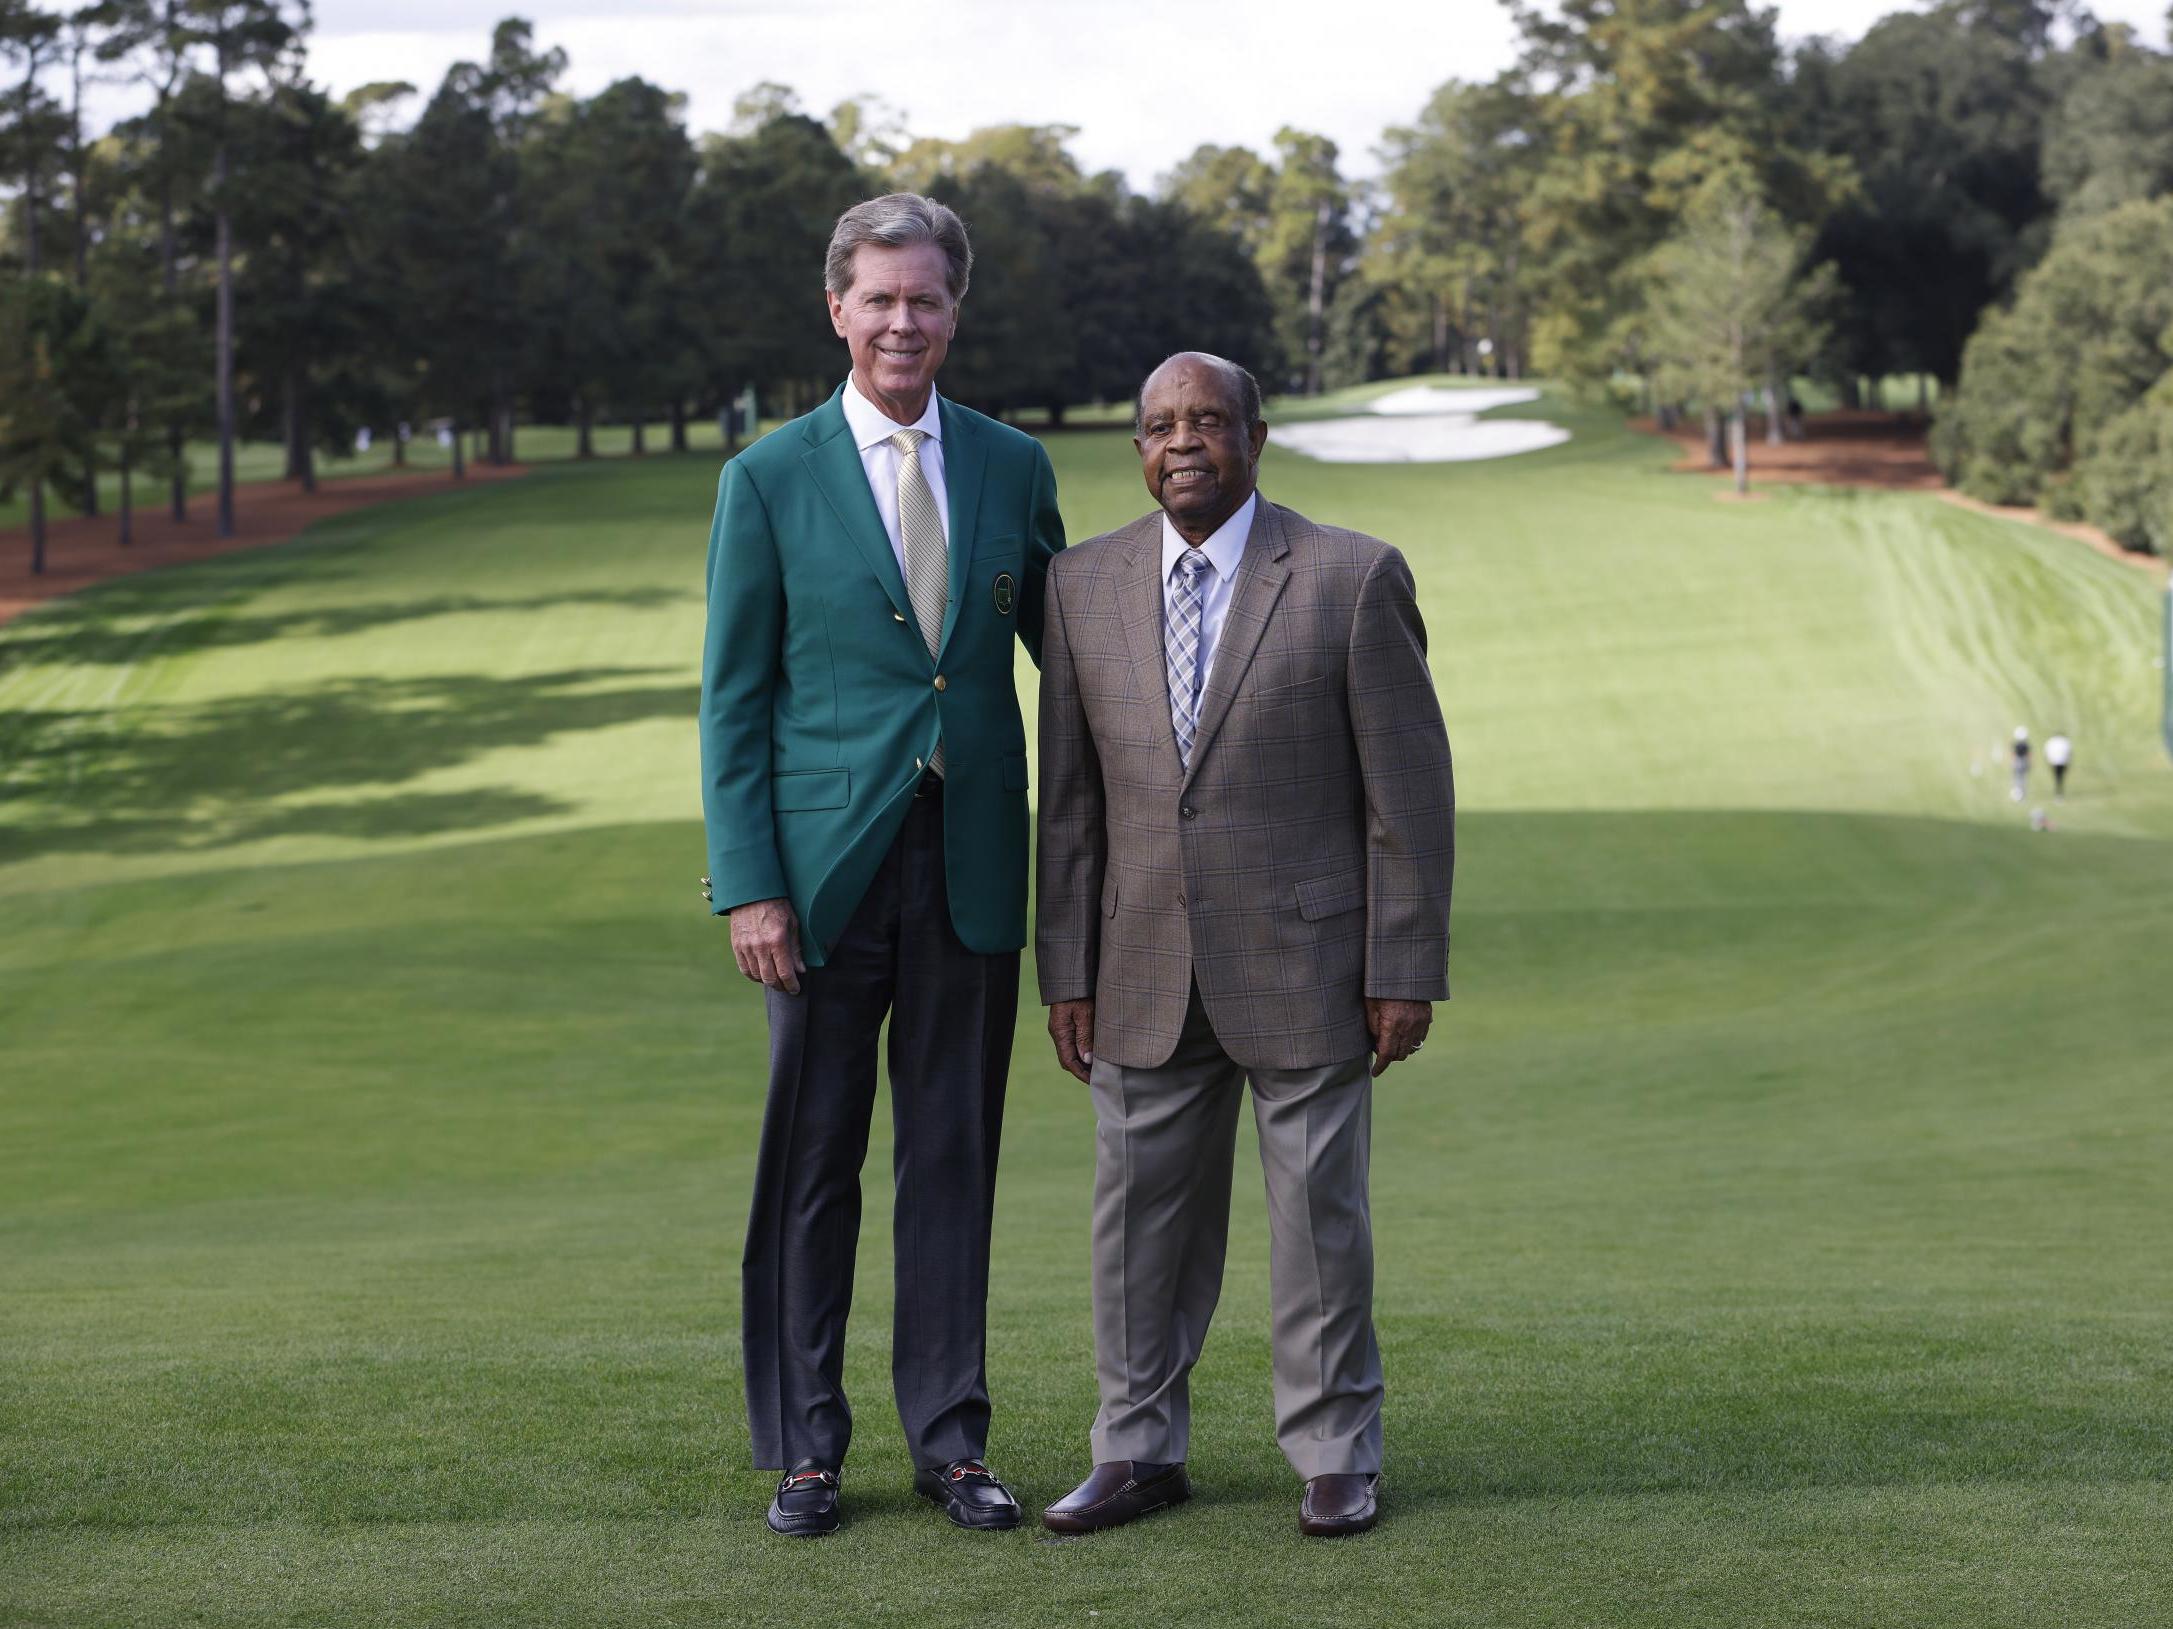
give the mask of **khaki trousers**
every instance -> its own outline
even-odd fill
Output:
[[[1097,1060],[1090,1073],[1097,1120],[1097,1165],[1093,1225],[1094,1326],[1101,1405],[1092,1433],[1093,1460],[1184,1461],[1189,1439],[1188,1375],[1200,1355],[1219,1295],[1225,1259],[1237,1119],[1244,1086],[1252,1088],[1270,1220],[1274,1398],[1279,1446],[1300,1477],[1381,1470],[1382,1370],[1371,1315],[1373,1259],[1368,1190],[1371,1088],[1365,1056],[1320,1069],[1244,1069],[1222,1052],[1195,990],[1178,1045],[1168,1063],[1136,1070]]]

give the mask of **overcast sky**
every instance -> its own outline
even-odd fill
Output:
[[[1348,174],[1371,174],[1382,129],[1410,119],[1443,80],[1486,78],[1511,60],[1512,29],[1496,0],[1260,0],[1201,7],[1128,6],[1105,0],[795,0],[629,0],[617,9],[562,0],[316,0],[311,75],[338,94],[373,80],[408,80],[427,94],[451,62],[482,57],[492,25],[507,13],[529,17],[541,44],[563,46],[571,57],[567,87],[584,95],[631,74],[688,95],[688,126],[697,133],[725,127],[738,94],[765,79],[794,87],[805,109],[820,116],[845,97],[874,93],[903,111],[912,133],[956,138],[981,125],[1013,121],[1077,125],[1073,150],[1089,170],[1117,167],[1142,191],[1201,142],[1265,146],[1284,123],[1321,131],[1339,142]],[[1858,35],[1898,0],[1780,0],[1784,33]],[[2152,44],[2165,44],[2166,0],[2096,0],[2101,18],[2132,22]]]

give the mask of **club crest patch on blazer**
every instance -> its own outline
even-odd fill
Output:
[[[1016,605],[1016,585],[1013,576],[1008,573],[998,573],[993,584],[993,598],[996,611],[1003,616],[1012,616]]]

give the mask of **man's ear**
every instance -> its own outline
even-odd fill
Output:
[[[835,334],[841,338],[847,337],[847,330],[843,316],[843,299],[839,294],[825,289],[825,297],[828,310]]]
[[[1250,426],[1249,435],[1252,462],[1257,466],[1268,435],[1268,425],[1264,419]]]

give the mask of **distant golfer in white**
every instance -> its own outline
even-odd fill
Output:
[[[2011,753],[2012,768],[2011,801],[2020,803],[2025,797],[2030,766],[2031,750],[2027,726],[2019,725],[2015,728]]]
[[[2054,775],[2056,799],[2064,800],[2064,782],[2072,757],[2072,744],[2069,738],[2061,733],[2056,733],[2045,742],[2045,758]]]

